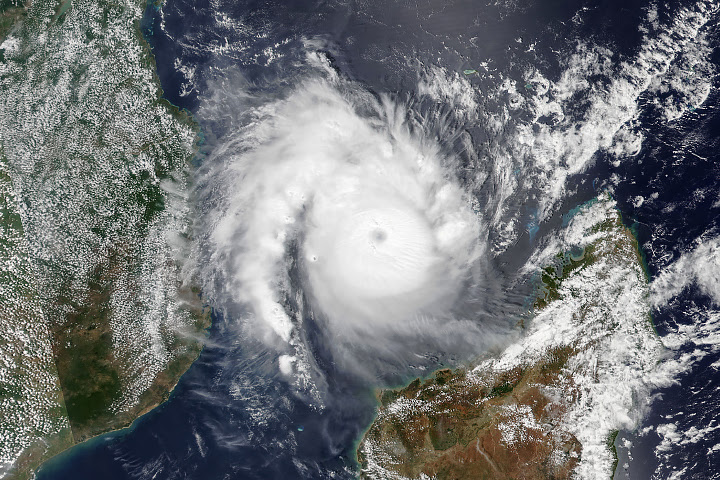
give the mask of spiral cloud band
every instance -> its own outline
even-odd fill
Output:
[[[400,328],[404,322],[421,315],[425,318],[445,313],[467,277],[470,267],[482,252],[481,226],[463,191],[450,176],[452,160],[442,155],[438,145],[407,127],[405,110],[390,101],[326,80],[307,81],[285,98],[253,106],[241,126],[216,151],[210,163],[218,166],[212,173],[223,203],[211,229],[210,241],[215,259],[221,261],[226,284],[231,286],[233,298],[249,307],[258,325],[271,327],[267,330],[288,341],[296,323],[283,300],[288,294],[291,266],[299,265],[301,290],[334,333],[362,329]],[[297,245],[297,256],[290,255],[290,245]]]

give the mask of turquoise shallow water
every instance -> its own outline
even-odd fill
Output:
[[[496,6],[481,7],[474,1],[451,2],[441,8],[431,3],[406,4],[381,2],[365,5],[346,3],[245,1],[221,3],[222,14],[236,22],[218,22],[217,1],[167,0],[162,12],[149,6],[142,27],[153,49],[166,99],[195,114],[212,72],[239,69],[252,90],[267,95],[303,73],[303,42],[320,38],[327,43],[328,66],[374,94],[387,93],[408,99],[420,117],[458,114],[440,100],[424,104],[417,100],[417,65],[438,64],[466,76],[479,91],[492,86],[493,79],[475,73],[486,71],[479,59],[491,59],[491,71],[520,79],[523,69],[537,66],[555,80],[563,69],[553,52],[589,37],[611,45],[616,55],[632,55],[639,45],[638,23],[646,13],[648,2],[585,2],[584,22],[572,22],[582,6],[565,2],[528,2],[515,8]],[[357,472],[353,453],[360,436],[372,420],[375,403],[372,389],[380,385],[398,385],[435,367],[457,363],[459,357],[435,351],[412,367],[391,365],[387,377],[361,380],[339,369],[328,352],[326,337],[310,321],[305,339],[324,379],[323,409],[279,378],[276,369],[277,354],[241,336],[231,320],[215,317],[208,347],[180,382],[169,401],[137,421],[131,428],[93,439],[51,460],[38,472],[38,480],[193,479],[237,479],[354,478]],[[716,95],[680,128],[671,129],[649,113],[639,119],[648,135],[639,158],[615,167],[609,154],[601,151],[594,166],[571,179],[567,197],[549,221],[538,225],[538,192],[524,192],[509,203],[526,229],[494,266],[499,291],[509,284],[542,238],[565,225],[574,208],[590,200],[616,176],[613,192],[627,223],[637,232],[653,279],[668,262],[667,256],[676,257],[705,232],[720,229],[715,201],[720,195],[717,144],[720,121],[713,109]],[[681,446],[667,459],[656,458],[654,449],[661,439],[656,433],[622,432],[617,439],[632,439],[632,460],[622,447],[620,478],[667,478],[671,471],[688,466],[687,478],[711,478],[717,474],[716,457],[707,453],[720,439],[715,433],[695,443]],[[712,366],[720,354],[708,347],[709,354],[682,378],[678,385],[663,392],[646,422],[650,427],[667,421],[667,416],[679,411],[692,412],[677,420],[683,430],[711,422],[720,407],[713,392],[720,380]],[[658,332],[663,336],[680,326],[702,320],[689,312],[709,308],[709,299],[691,286],[677,301],[655,313]],[[485,315],[512,315],[524,309],[532,289],[526,286],[510,297],[489,288]],[[223,119],[201,123],[204,141],[196,163],[200,166],[224,127]],[[475,124],[461,126],[473,150],[481,152],[490,135]],[[678,163],[676,149],[692,136],[695,152],[708,160],[688,156]],[[532,51],[511,48],[518,38],[535,39]],[[451,148],[470,156],[458,136],[448,140]],[[496,186],[491,182],[479,194],[482,207]],[[482,108],[499,113],[501,106],[488,98]],[[638,204],[635,198],[659,193],[657,201]],[[699,189],[706,192],[702,200],[688,201]],[[195,72],[192,82],[188,78],[179,65]],[[283,58],[269,62],[270,48]],[[671,15],[681,1],[668,6],[665,15]],[[525,172],[518,169],[513,175],[522,179]]]

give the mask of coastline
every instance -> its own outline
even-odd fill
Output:
[[[558,418],[547,417],[533,406],[548,400],[532,391],[532,385],[544,385],[582,398],[580,386],[588,380],[594,383],[612,381],[610,375],[597,372],[597,360],[581,368],[577,362],[584,357],[581,344],[569,338],[568,351],[533,358],[517,351],[504,353],[498,363],[490,360],[481,371],[460,369],[446,370],[448,379],[438,379],[444,370],[436,371],[436,380],[415,380],[403,388],[377,391],[378,407],[372,423],[364,432],[357,445],[356,456],[361,466],[361,478],[373,478],[378,475],[415,478],[419,473],[442,478],[473,478],[474,474],[488,474],[503,478],[513,478],[513,470],[499,450],[493,449],[497,441],[492,432],[497,422],[502,431],[529,427],[511,426],[516,421],[506,416],[503,409],[530,406],[536,419],[526,425],[557,425],[550,431],[536,436],[533,426],[523,434],[538,439],[511,444],[521,452],[536,452],[548,449],[573,452],[578,445],[583,450],[595,451],[600,441],[605,447],[606,453],[601,460],[580,464],[580,451],[575,460],[571,455],[552,472],[532,471],[529,478],[565,478],[578,468],[607,471],[612,479],[618,467],[618,440],[623,428],[612,428],[602,439],[590,430],[574,425],[571,420],[583,413],[570,403],[549,403],[559,414]],[[595,207],[608,212],[584,234],[601,240],[587,241],[585,255],[575,257],[569,252],[560,261],[566,271],[546,275],[552,280],[546,289],[539,289],[534,318],[540,314],[549,319],[546,308],[554,308],[569,292],[562,285],[565,280],[569,281],[585,268],[595,268],[601,275],[604,268],[638,268],[638,280],[647,288],[649,278],[642,262],[636,235],[622,220],[621,212],[610,195],[600,203],[613,206],[614,214],[598,203]],[[657,351],[659,339],[650,315],[650,328],[641,325],[649,315],[637,315],[627,326],[614,326],[620,336],[624,330],[641,332],[648,345]],[[609,342],[600,330],[599,336],[588,345],[600,354],[602,344]],[[643,370],[653,364],[651,355],[640,362]],[[591,201],[578,206],[577,211],[587,210],[598,201]],[[511,374],[513,365],[522,370],[518,380]],[[578,305],[589,301],[573,293],[573,298],[583,299]],[[603,411],[602,402],[592,407]],[[632,353],[642,358],[644,351]],[[600,400],[590,397],[590,405]],[[531,465],[543,464],[532,460]],[[635,408],[624,402],[626,408]],[[465,372],[467,380],[460,377]],[[632,253],[629,257],[621,252]],[[405,427],[409,423],[416,427]]]
[[[103,391],[102,409],[94,409],[79,431],[66,407],[67,393],[65,381],[74,380],[68,369],[77,363],[90,365],[90,369],[82,374],[95,389],[92,371],[97,371],[97,365],[104,365],[110,373],[118,372],[122,381],[121,363],[126,360],[113,344],[98,354],[96,345],[100,340],[99,334],[108,335],[110,318],[107,313],[109,299],[105,291],[85,298],[68,297],[73,304],[82,304],[84,309],[76,312],[78,325],[60,331],[57,325],[51,325],[50,340],[54,345],[53,351],[54,363],[58,365],[58,355],[64,355],[64,359],[75,357],[72,364],[63,363],[64,375],[58,375],[60,382],[59,401],[63,411],[56,414],[67,425],[55,433],[34,438],[31,444],[23,449],[0,477],[11,480],[33,478],[47,465],[77,451],[129,432],[149,414],[168,402],[183,377],[203,352],[206,337],[212,324],[212,311],[204,301],[199,288],[192,286],[184,287],[177,278],[168,293],[182,304],[177,311],[189,324],[163,330],[165,346],[171,354],[163,368],[155,374],[151,383],[137,394],[137,402],[115,414],[109,408],[110,402],[116,400],[114,392]],[[155,96],[147,99],[175,125],[184,130],[168,130],[169,135],[192,132],[192,145],[178,158],[178,149],[173,152],[164,149],[172,146],[172,142],[185,142],[184,137],[170,140],[166,137],[154,143],[162,155],[175,155],[168,159],[176,165],[155,172],[161,178],[176,171],[189,183],[191,169],[202,138],[197,124],[189,111],[177,107],[165,98],[158,74],[156,61],[150,44],[142,31],[142,19],[150,8],[159,8],[159,3],[135,1],[145,5],[141,15],[136,17],[127,35],[140,46],[142,53],[136,66],[150,73]],[[128,248],[129,253],[124,253],[115,260],[116,266],[94,274],[105,284],[115,282],[119,271],[136,268],[134,262],[140,262],[140,252]],[[47,25],[48,29],[80,7],[64,0],[57,2],[56,14]],[[64,346],[76,340],[90,346],[97,358],[85,356]],[[129,159],[139,156],[153,143],[149,143],[142,149],[124,148]],[[147,205],[148,211],[154,212],[159,206]],[[158,211],[167,209],[165,198]],[[62,349],[57,349],[58,342],[62,343]],[[110,52],[110,58],[118,52]],[[68,65],[71,71],[76,65]],[[99,4],[101,10],[107,7]],[[178,169],[180,159],[183,165]]]
[[[98,444],[106,442],[119,437],[125,436],[133,431],[152,414],[165,406],[174,396],[176,387],[180,384],[182,378],[189,370],[205,349],[203,347],[198,354],[168,393],[167,397],[152,407],[149,407],[126,425],[101,433],[69,446],[62,450],[46,458],[37,466],[32,471],[33,474],[31,478],[35,478],[39,475],[52,474],[54,469],[62,465],[62,463],[68,460],[79,452],[87,449],[91,449]]]
[[[47,439],[42,441],[48,446],[43,453],[38,454],[34,446],[23,452],[5,478],[9,480],[35,478],[46,468],[50,468],[50,474],[55,462],[62,462],[75,453],[110,439],[129,434],[149,415],[161,408],[172,399],[176,389],[185,375],[203,352],[205,347],[204,343],[194,357],[187,359],[187,365],[171,387],[159,399],[156,403],[147,406],[126,423],[122,425],[94,435],[77,442],[73,439],[72,429],[68,428],[56,436],[59,440]],[[203,335],[207,335],[212,324],[211,317],[211,312],[208,308],[206,325]]]

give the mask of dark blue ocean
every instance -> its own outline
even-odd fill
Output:
[[[212,72],[230,68],[238,69],[249,84],[258,89],[293,81],[300,43],[322,38],[332,68],[373,92],[411,98],[417,86],[416,66],[438,64],[451,71],[480,68],[476,59],[491,58],[496,71],[517,79],[529,64],[541,69],[550,80],[558,80],[564,68],[556,54],[587,38],[611,47],[616,58],[632,58],[644,38],[638,27],[647,15],[649,2],[642,0],[525,1],[482,3],[475,1],[263,1],[167,0],[161,8],[149,5],[141,28],[154,53],[165,99],[194,115]],[[374,387],[336,369],[316,343],[314,352],[327,381],[324,409],[319,409],[277,376],[273,355],[251,341],[241,342],[231,322],[215,315],[207,347],[181,380],[168,401],[135,422],[130,428],[93,439],[50,460],[38,471],[37,480],[206,479],[289,479],[352,478],[356,477],[355,447],[372,420],[375,408]],[[537,239],[558,227],[562,214],[611,186],[624,220],[637,236],[651,281],[705,235],[720,233],[720,130],[718,79],[713,76],[711,93],[705,102],[671,125],[660,118],[649,97],[641,97],[636,127],[644,133],[641,152],[629,161],[617,163],[610,153],[598,152],[592,165],[569,180],[568,192],[551,220],[536,226],[532,198],[517,201],[528,229],[498,261],[497,271],[511,271],[530,257]],[[668,422],[670,414],[680,431],[706,426],[720,414],[720,373],[712,365],[720,359],[713,346],[688,344],[674,354],[705,348],[708,354],[677,378],[678,384],[660,391],[645,422],[636,432],[620,432],[617,443],[620,462],[615,478],[669,478],[672,471],[686,469],[681,478],[720,478],[720,451],[710,449],[720,442],[720,430],[679,446],[667,459],[656,458],[655,450],[662,438],[650,427]],[[652,314],[660,337],[705,319],[687,313],[712,308],[712,299],[693,285]],[[215,135],[223,128],[221,119],[209,126],[199,122],[204,134],[195,166],[201,165]],[[707,26],[712,65],[720,69],[720,42],[716,18]],[[671,18],[688,2],[664,2],[659,9],[660,20]],[[475,146],[480,150],[487,136],[481,129],[467,128]],[[405,371],[376,385],[399,384],[417,372]],[[477,76],[470,79],[477,89],[490,88],[495,78]],[[519,39],[536,39],[531,51],[516,47]],[[501,108],[490,100],[482,107],[489,111]],[[631,440],[630,457],[621,440]],[[452,359],[438,359],[438,365],[452,365]],[[637,197],[649,198],[655,193],[654,201],[638,202]],[[284,56],[275,62],[270,55]]]

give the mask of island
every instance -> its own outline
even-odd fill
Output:
[[[532,314],[518,340],[510,342],[501,354],[481,359],[472,367],[440,370],[428,379],[417,379],[402,389],[380,391],[378,413],[359,445],[357,453],[363,478],[404,479],[519,479],[612,478],[617,462],[614,443],[619,429],[633,428],[646,412],[653,384],[653,371],[665,352],[652,324],[647,278],[635,237],[623,223],[612,197],[607,193],[569,213],[557,238],[550,239],[540,253],[531,258],[528,273],[535,273],[539,287]]]

